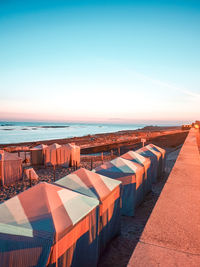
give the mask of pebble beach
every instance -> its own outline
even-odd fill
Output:
[[[92,137],[92,141],[89,141],[88,138],[91,140],[91,137],[85,137],[80,138],[76,143],[82,147],[82,152],[86,146],[87,148],[87,154],[82,154],[81,157],[80,167],[90,170],[102,164],[101,152],[95,154],[94,151],[100,149],[103,151],[103,161],[107,161],[111,160],[119,155],[118,146],[121,144],[120,149],[120,154],[125,153],[130,150],[135,150],[141,147],[142,143],[136,143],[131,139],[127,138],[130,137],[130,131],[125,132],[101,135],[96,135]],[[30,182],[23,173],[23,179],[14,184],[7,185],[1,186],[0,193],[0,202],[4,201],[12,197],[34,185],[39,182],[54,182],[54,172],[53,167],[33,166],[35,170],[39,177],[38,181],[34,181]],[[153,131],[151,132],[152,138],[146,143],[153,143],[167,150],[167,151],[173,149],[182,144],[188,132],[182,132],[176,133],[176,130],[174,130],[174,134],[167,135],[163,135],[159,136],[157,132]],[[61,178],[74,171],[74,167],[65,168],[58,166],[55,172],[55,179],[57,180]],[[14,146],[7,146],[7,150],[14,150],[21,149],[22,143]],[[110,140],[109,137],[113,139],[113,135],[117,139],[111,143],[114,148],[112,148],[112,155],[110,149],[108,145]],[[126,143],[119,143],[121,142],[122,137],[128,141]],[[23,168],[29,167],[31,163],[25,164],[24,162]],[[23,152],[19,155],[24,160],[25,153]],[[146,131],[142,131],[140,135],[144,135]],[[95,141],[96,147],[94,145],[93,139],[95,138],[96,142]],[[62,144],[63,140],[58,140],[57,141]],[[27,158],[30,158],[30,153],[29,155],[27,151]],[[120,139],[116,137],[120,135]],[[86,140],[89,142],[86,144]],[[131,135],[133,135],[132,130]],[[149,128],[148,131],[149,134]]]

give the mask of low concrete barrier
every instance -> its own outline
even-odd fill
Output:
[[[199,131],[192,128],[189,133],[186,139],[171,173],[155,206],[138,243],[130,260],[128,265],[129,267],[160,266],[191,266],[200,266],[200,157],[198,145],[199,137]]]

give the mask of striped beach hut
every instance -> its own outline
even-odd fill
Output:
[[[163,149],[153,144],[148,144],[150,145],[145,146],[156,155],[159,162],[158,171],[158,177],[161,177],[163,174],[165,170],[166,155],[166,151]]]
[[[151,162],[149,158],[145,157],[144,157],[138,153],[134,151],[130,151],[120,156],[121,157],[125,159],[129,160],[134,163],[138,164],[144,167],[144,190],[145,194],[149,193],[152,189],[152,177]]]
[[[98,207],[99,203],[98,199],[91,198],[64,188],[55,185],[44,183],[40,183],[33,187],[6,201],[0,205],[0,265],[3,267],[54,266],[96,266],[98,258],[98,235],[97,231],[98,227],[99,215]]]
[[[147,149],[149,148],[145,146],[135,151],[137,153],[143,156],[144,157],[149,158],[151,162],[151,168],[150,166],[152,175],[151,177],[152,179],[151,178],[152,183],[156,183],[157,181],[158,174],[159,162],[158,154],[157,156],[156,153],[149,149]]]
[[[143,179],[144,175],[144,168],[140,165],[136,163],[132,163],[131,161],[124,159],[120,157],[117,157],[117,158],[111,161],[105,163],[97,167],[94,171],[99,174],[104,175],[110,178],[118,180],[122,182],[122,207],[121,211],[122,215],[133,216],[134,216],[135,211],[135,207],[136,207],[143,201],[144,195]]]
[[[121,182],[109,178],[104,176],[85,169],[81,168],[57,181],[56,180],[56,184],[93,198],[98,199],[100,202],[99,210],[100,216],[99,231],[99,246],[100,254],[101,254],[110,240],[114,237],[120,233],[120,206],[121,186]]]

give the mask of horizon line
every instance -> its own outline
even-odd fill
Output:
[[[95,119],[87,120],[75,120],[77,119],[69,120],[63,120],[59,119],[55,120],[45,119],[37,120],[39,119],[10,119],[0,118],[0,122],[38,122],[43,123],[41,122],[52,123],[95,123],[114,124],[132,124],[145,125],[148,123],[152,125],[152,124],[157,123],[162,123],[160,124],[166,123],[169,125],[170,123],[179,125],[187,122],[188,123],[193,123],[191,122],[196,120],[175,120],[177,119],[172,120],[162,119],[163,120],[155,119],[151,119],[153,120],[147,119],[148,120],[140,119],[142,120],[137,119],[135,120],[117,119],[118,120],[113,119],[101,120]]]

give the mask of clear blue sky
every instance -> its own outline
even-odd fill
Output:
[[[200,29],[200,1],[184,0],[153,1],[149,0],[127,1],[91,1],[29,0],[24,1],[0,0],[0,119],[19,120],[55,120],[72,121],[145,122],[150,121],[185,122],[200,119]]]

